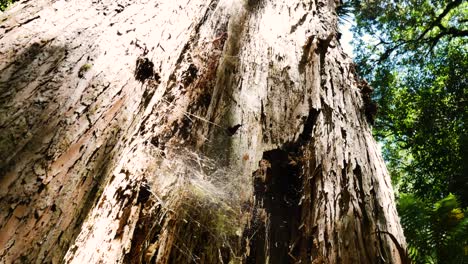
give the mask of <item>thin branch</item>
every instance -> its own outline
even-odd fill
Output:
[[[442,19],[452,10],[456,8],[464,2],[461,0],[456,0],[449,3],[445,8],[442,13],[439,14],[434,21],[432,21],[424,31],[415,39],[406,40],[404,39],[397,39],[397,44],[385,50],[385,51],[380,57],[378,61],[380,63],[385,60],[396,50],[405,45],[412,44],[416,44],[424,40],[423,43],[430,45],[430,52],[432,52],[434,48],[442,37],[446,36],[457,37],[464,37],[468,36],[468,30],[460,30],[456,28],[451,27],[447,28],[442,25]],[[441,32],[435,36],[429,38],[425,38],[428,33],[437,26]],[[386,43],[381,40],[381,42]]]
[[[453,9],[457,7],[463,3],[463,1],[461,0],[455,0],[455,1],[448,4],[445,8],[443,12],[432,22],[429,25],[423,32],[416,40],[417,41],[418,41],[424,38],[427,33],[435,27],[441,25],[441,22],[444,17]]]
[[[446,36],[455,37],[467,37],[468,35],[468,30],[459,30],[455,28],[446,28],[444,27],[442,31],[437,35],[433,37],[425,39],[426,41],[430,46],[430,48],[431,52],[440,40],[442,38]]]

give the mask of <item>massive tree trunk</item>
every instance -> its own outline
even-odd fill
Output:
[[[405,244],[395,207],[390,179],[366,120],[365,103],[351,61],[343,52],[337,39],[336,2],[328,0],[221,0],[97,1],[36,0],[19,2],[0,17],[0,263],[379,263],[402,263],[401,249]]]

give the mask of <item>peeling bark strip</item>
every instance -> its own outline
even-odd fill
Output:
[[[359,263],[404,263],[400,255],[405,243],[396,211],[389,177],[366,120],[371,113],[365,92],[354,74],[351,60],[343,53],[336,36],[335,1],[252,0],[92,1],[21,1],[0,16],[0,200],[0,263]]]

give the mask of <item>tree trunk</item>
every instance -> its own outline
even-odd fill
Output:
[[[37,0],[19,2],[0,17],[0,263],[378,263],[402,263],[405,244],[395,207],[390,179],[365,117],[365,103],[350,59],[343,53],[337,38],[336,2],[321,0],[254,0],[92,1]]]

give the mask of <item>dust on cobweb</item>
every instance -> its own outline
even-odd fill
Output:
[[[175,261],[188,261],[198,263],[223,259],[240,259],[239,244],[246,225],[250,220],[249,212],[252,202],[252,187],[251,176],[242,174],[239,169],[235,169],[213,158],[208,157],[198,152],[186,149],[176,149],[170,151],[171,154],[165,156],[164,160],[157,170],[158,178],[166,180],[167,191],[164,196],[158,198],[162,207],[161,217],[165,219],[161,223],[161,229],[174,228],[175,241],[172,246],[177,249],[178,255],[174,252],[171,258],[176,258]],[[166,221],[169,216],[170,221]]]

